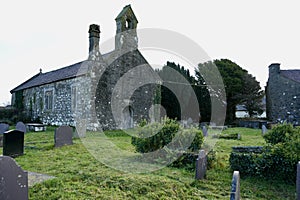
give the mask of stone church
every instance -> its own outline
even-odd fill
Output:
[[[136,29],[138,21],[130,5],[126,5],[115,20],[116,24],[115,47],[112,52],[103,54],[99,51],[100,33],[100,29],[99,25],[93,24],[89,26],[89,55],[88,59],[78,63],[45,73],[40,72],[18,86],[11,90],[12,98],[12,105],[23,110],[34,120],[39,119],[45,124],[54,125],[62,125],[81,126],[90,130],[125,129],[134,127],[140,120],[145,119],[149,120],[152,109],[154,103],[155,93],[158,87],[156,84],[159,78],[138,49],[138,41]]]
[[[267,115],[268,119],[274,122],[280,121],[281,122],[286,121],[298,125],[300,124],[300,70],[280,70],[280,64],[275,63],[269,66],[269,76],[266,88],[267,111]]]

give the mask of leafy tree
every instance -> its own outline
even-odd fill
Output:
[[[236,105],[241,104],[245,105],[249,112],[250,116],[261,113],[262,111],[260,103],[263,94],[259,85],[255,78],[245,70],[235,63],[230,60],[226,59],[222,59],[218,60],[214,60],[213,63],[218,69],[222,77],[225,86],[227,103],[226,116],[226,123],[232,123],[235,119]],[[203,68],[207,68],[211,67],[211,61],[206,63],[202,63],[198,65],[198,69],[196,75],[200,73]],[[202,80],[197,76],[198,80]],[[211,92],[216,92],[215,90]]]
[[[201,120],[204,121],[210,121],[210,98],[209,93],[205,85],[204,80],[202,81],[196,80],[196,78],[190,74],[189,69],[185,69],[185,67],[168,61],[166,65],[162,69],[157,72],[162,77],[169,76],[170,73],[169,68],[173,69],[180,73],[190,84],[194,91],[197,98],[198,104],[200,110]],[[187,96],[184,92],[187,86],[181,83],[183,82],[179,80],[173,80],[176,85],[177,89],[183,93],[181,93],[185,98],[184,105],[180,105],[174,93],[166,87],[162,86],[161,89],[161,102],[162,106],[166,109],[167,116],[173,119],[175,118],[179,120],[181,119],[181,115],[185,116],[190,114],[188,113],[181,113],[181,107],[179,106],[184,106],[183,112],[193,110],[194,105],[195,106],[193,101],[189,94]],[[173,78],[168,77],[168,80]]]

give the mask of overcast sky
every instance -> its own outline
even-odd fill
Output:
[[[89,1],[39,1],[27,0],[25,1],[2,1],[0,8],[0,62],[1,70],[0,85],[0,105],[9,103],[11,98],[9,91],[39,72],[40,67],[45,72],[69,65],[87,58],[88,52],[88,26],[92,23],[99,24],[101,29],[101,42],[108,40],[115,35],[116,27],[114,19],[126,4],[131,5],[139,21],[138,28],[158,28],[171,30],[187,36],[201,46],[212,59],[227,58],[235,62],[255,76],[262,86],[265,86],[268,75],[268,66],[274,62],[280,62],[282,69],[300,69],[299,51],[300,43],[300,14],[298,1],[238,0],[209,0],[204,1],[198,0],[179,1],[175,0],[167,0],[135,1],[121,0],[105,1],[101,0]],[[162,54],[161,62],[172,59]],[[163,65],[156,60],[152,61],[149,55],[148,62]]]

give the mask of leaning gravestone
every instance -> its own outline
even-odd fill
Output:
[[[66,145],[71,145],[73,144],[72,137],[72,128],[68,126],[61,126],[55,130],[54,140],[55,144],[55,147],[60,147]]]
[[[300,200],[300,160],[297,165],[297,177],[296,184],[297,196],[297,200]]]
[[[262,135],[265,135],[267,133],[267,129],[265,125],[262,125]]]
[[[11,157],[5,156],[0,156],[0,199],[3,200],[28,200],[28,174],[21,169]]]
[[[207,166],[207,158],[206,154],[204,150],[200,150],[198,157],[196,161],[196,166],[195,179],[197,180],[204,179],[206,174]]]
[[[232,181],[231,189],[230,200],[240,200],[240,178],[239,171],[234,171]]]
[[[0,147],[4,146],[3,145],[3,133],[9,130],[9,125],[8,124],[0,123]]]
[[[3,155],[7,156],[16,157],[24,154],[24,132],[23,132],[16,130],[12,130],[5,132],[3,135]]]
[[[26,133],[26,127],[24,123],[22,122],[18,122],[16,125],[16,130],[22,131],[22,132]]]
[[[208,131],[206,127],[207,126],[203,126],[202,128],[203,136],[206,137],[208,136]]]

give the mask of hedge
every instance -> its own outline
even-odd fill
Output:
[[[272,178],[280,179],[284,181],[295,183],[296,175],[296,168],[298,161],[300,161],[300,128],[294,128],[289,124],[282,124],[284,125],[279,125],[274,128],[263,137],[266,139],[267,145],[263,148],[261,153],[248,152],[232,152],[230,156],[230,166],[232,170],[238,170],[243,175],[257,175],[265,177]]]

